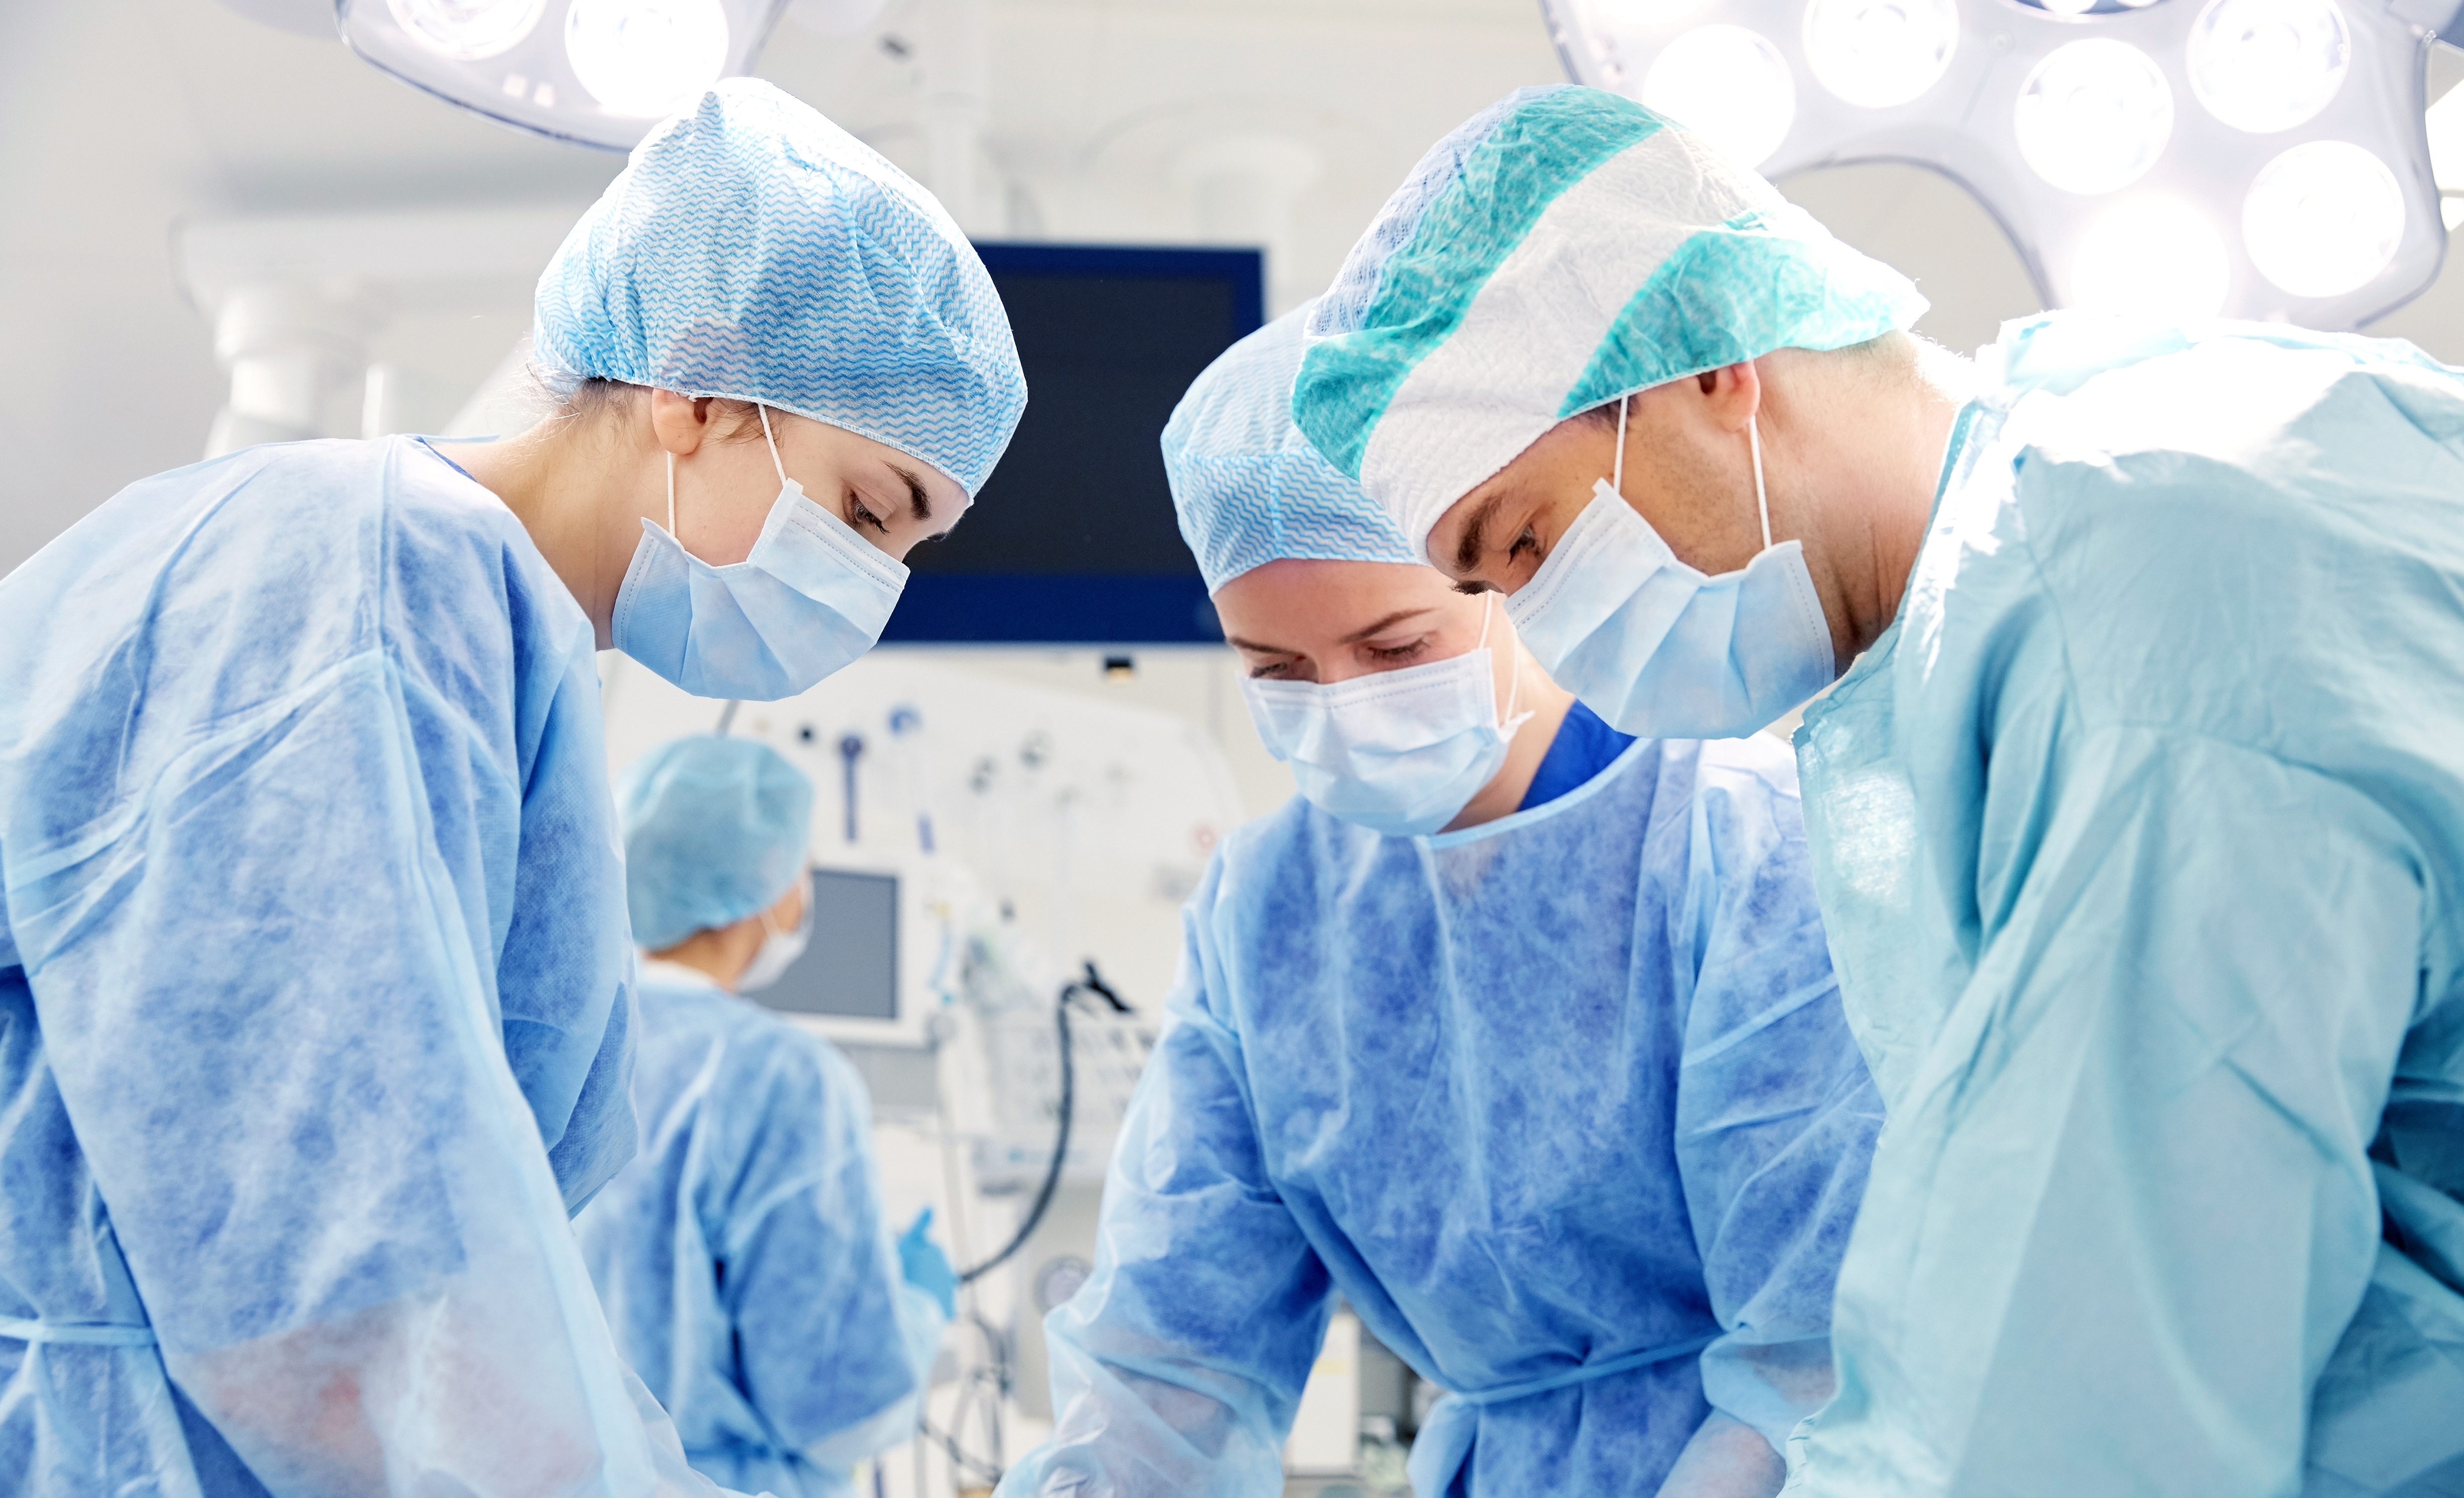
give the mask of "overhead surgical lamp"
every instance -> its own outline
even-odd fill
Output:
[[[2333,329],[2355,326],[2409,299],[2435,278],[2447,239],[2424,126],[2426,46],[2464,16],[2455,0],[1540,0],[1564,65],[1575,80],[1621,92],[1693,127],[1771,178],[1821,166],[1893,160],[1930,167],[1960,183],[2002,224],[2050,306],[2092,306],[2171,317],[2233,316]]]
[[[335,0],[336,19],[344,41],[361,58],[407,82],[473,112],[555,138],[624,150],[637,143],[651,123],[681,107],[716,80],[749,71],[785,0]]]

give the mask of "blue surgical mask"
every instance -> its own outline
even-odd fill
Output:
[[[1798,540],[1772,545],[1757,426],[1748,428],[1765,546],[1744,569],[1711,577],[1681,562],[1620,494],[1625,409],[1620,408],[1617,474],[1595,484],[1593,497],[1528,584],[1509,598],[1508,613],[1529,649],[1555,680],[1621,732],[1645,737],[1690,738],[1741,738],[1768,726],[1827,686],[1836,675],[1832,636]]]
[[[1291,766],[1301,795],[1333,816],[1394,837],[1434,833],[1453,820],[1502,766],[1516,733],[1533,715],[1512,716],[1521,682],[1518,671],[1503,722],[1495,708],[1492,656],[1485,644],[1486,622],[1475,650],[1450,659],[1331,684],[1244,679],[1241,687],[1267,751]]]
[[[803,493],[784,473],[763,407],[760,416],[781,489],[750,553],[743,562],[715,567],[689,554],[675,537],[674,456],[668,453],[668,527],[649,520],[618,594],[610,627],[614,646],[686,692],[705,697],[769,701],[797,694],[856,659],[876,642],[900,595],[909,571]]]

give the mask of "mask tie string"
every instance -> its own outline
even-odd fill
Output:
[[[782,489],[788,482],[767,415],[766,405],[757,405],[769,451]]]
[[[1622,470],[1628,416],[1631,397],[1631,392],[1620,398],[1616,450],[1613,465],[1612,487],[1622,498]]]
[[[1519,702],[1521,676],[1521,655],[1519,646],[1511,669],[1508,698],[1498,726],[1510,737],[1519,731],[1521,724],[1516,718],[1514,711]],[[1495,590],[1484,592],[1485,607],[1483,630],[1474,650],[1483,650],[1494,617]]]
[[[1755,486],[1762,528],[1763,549],[1767,551],[1772,546],[1762,454],[1756,418],[1749,415],[1749,442],[1753,464]]]

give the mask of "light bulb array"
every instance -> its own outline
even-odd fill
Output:
[[[1961,183],[2004,225],[2051,306],[2105,306],[2160,316],[2277,319],[2328,328],[2350,327],[2408,300],[2434,278],[2446,238],[2424,134],[2424,51],[2435,30],[2453,20],[2454,0],[1541,0],[1562,57],[1574,79],[1624,93],[1692,127],[1771,178],[1814,167],[1890,159],[1927,165]]]
[[[637,142],[651,122],[678,109],[719,78],[746,72],[759,50],[781,0],[336,0],[338,20],[345,42],[365,60],[431,94],[506,123],[587,144],[623,149]]]

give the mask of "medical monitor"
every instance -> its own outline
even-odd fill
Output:
[[[815,1031],[842,1043],[912,1046],[923,1043],[925,1020],[934,1004],[929,970],[938,955],[929,914],[910,875],[889,868],[821,867],[810,874],[811,930],[805,950],[777,981],[747,996]]]
[[[1188,385],[1225,348],[1262,324],[1264,262],[1256,250],[1128,248],[1043,244],[984,244],[977,248],[1005,305],[1030,391],[1019,430],[976,502],[947,540],[917,545],[906,558],[913,572],[883,643],[1158,644],[1219,643],[1221,635],[1196,562],[1179,536],[1158,445],[1164,424]]]

